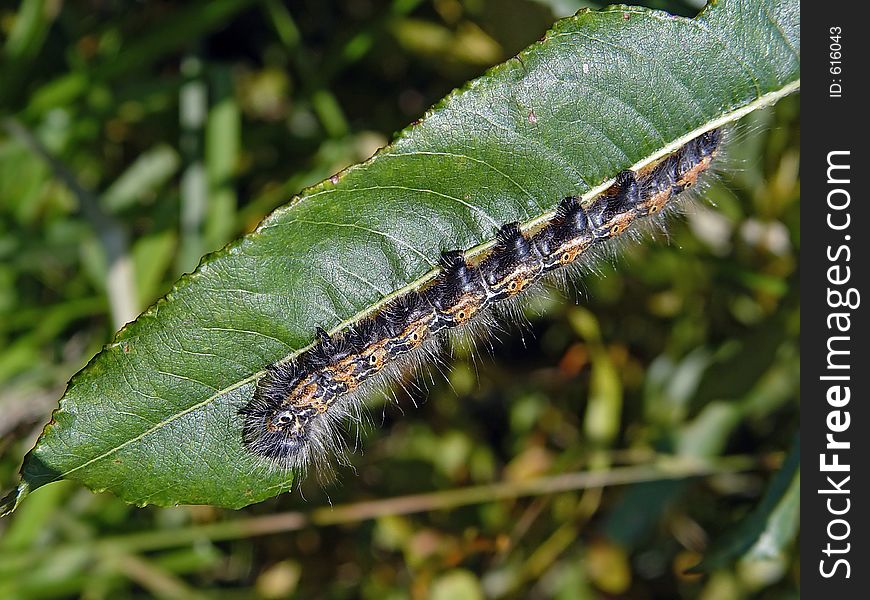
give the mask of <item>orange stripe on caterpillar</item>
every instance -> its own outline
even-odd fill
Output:
[[[334,422],[359,407],[361,386],[415,353],[441,333],[467,325],[482,312],[520,294],[547,274],[579,262],[594,247],[622,234],[636,222],[662,212],[676,195],[695,184],[699,176],[710,167],[723,138],[720,130],[712,130],[692,140],[673,153],[637,173],[630,171],[620,172],[613,185],[585,206],[573,195],[562,200],[553,218],[532,232],[524,232],[518,223],[508,223],[499,229],[494,246],[483,256],[469,261],[459,249],[442,253],[439,273],[428,285],[397,297],[376,313],[333,337],[318,328],[318,344],[292,361],[275,363],[259,384],[253,398],[239,413],[244,416],[243,442],[251,452],[288,468],[305,468],[314,451],[326,452],[339,446]]]

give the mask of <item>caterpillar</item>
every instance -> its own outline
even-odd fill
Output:
[[[558,276],[637,224],[658,217],[677,204],[676,197],[695,184],[719,153],[723,135],[719,128],[699,135],[659,161],[637,172],[626,169],[618,174],[612,186],[584,206],[577,196],[565,196],[550,219],[525,229],[517,222],[507,223],[498,230],[493,246],[481,256],[468,257],[463,250],[442,251],[437,275],[421,287],[395,297],[374,314],[333,335],[317,327],[317,342],[303,354],[269,365],[252,398],[238,413],[244,418],[242,442],[250,452],[280,467],[303,473],[311,463],[328,464],[328,458],[342,445],[341,432],[344,421],[361,411],[362,398],[386,376],[398,374],[414,358],[419,361],[436,350],[443,336],[481,321],[488,309],[503,306],[544,278]]]

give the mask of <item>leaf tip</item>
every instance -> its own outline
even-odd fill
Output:
[[[18,486],[9,492],[0,499],[0,518],[4,517],[12,513],[20,503],[23,498],[29,494],[30,486],[27,482],[21,482]]]

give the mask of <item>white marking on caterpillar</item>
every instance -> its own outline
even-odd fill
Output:
[[[457,335],[489,338],[498,327],[497,313],[510,322],[522,316],[516,301],[548,280],[566,285],[571,271],[593,269],[596,255],[615,256],[615,245],[638,234],[640,227],[661,227],[666,214],[680,210],[680,194],[694,186],[719,153],[723,133],[716,128],[693,139],[660,160],[640,170],[621,172],[610,187],[585,204],[572,195],[564,198],[549,219],[522,228],[518,222],[505,224],[485,252],[470,258],[461,250],[443,252],[438,273],[421,288],[409,290],[390,299],[371,315],[332,335],[318,328],[318,342],[302,354],[269,366],[267,374],[260,380],[253,398],[238,412],[244,417],[243,442],[247,449],[270,465],[302,474],[314,463],[322,473],[330,473],[332,456],[345,465],[347,444],[341,432],[349,421],[360,426],[366,416],[363,406],[365,397],[392,381],[402,383],[404,373],[438,361],[440,348],[447,339],[452,346]]]

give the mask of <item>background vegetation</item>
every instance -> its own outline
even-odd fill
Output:
[[[398,407],[373,398],[373,427],[361,431],[360,448],[336,484],[321,487],[313,477],[297,492],[236,512],[200,507],[143,510],[63,482],[35,492],[13,516],[0,522],[0,597],[287,597],[542,597],[725,598],[798,596],[797,562],[788,534],[767,560],[721,561],[706,576],[683,574],[756,507],[798,428],[798,100],[789,98],[739,128],[725,173],[706,195],[716,205],[700,204],[649,244],[627,247],[622,259],[580,282],[570,302],[545,298],[529,306],[529,327],[501,334],[492,351],[454,353],[426,392],[401,393]],[[0,10],[0,105],[4,127],[0,134],[0,484],[7,489],[70,377],[126,322],[156,299],[206,253],[247,231],[297,191],[365,158],[445,93],[539,38],[555,19],[590,4],[566,0],[433,0],[281,2],[233,0],[179,3],[25,1]],[[549,475],[584,470],[629,485],[548,493],[542,485],[517,498],[517,487]],[[717,475],[704,479],[644,482],[646,463],[708,456]],[[650,3],[678,14],[694,15],[700,6],[676,2]]]

